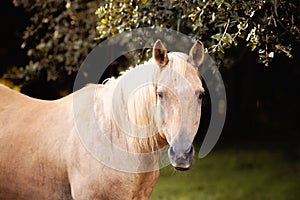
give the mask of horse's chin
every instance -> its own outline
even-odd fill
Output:
[[[175,170],[180,171],[186,171],[190,169],[192,165],[191,163],[187,164],[178,164],[172,163],[172,167],[173,166]]]

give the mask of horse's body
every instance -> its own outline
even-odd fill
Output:
[[[157,134],[151,135],[151,142],[147,142],[147,138],[140,139],[145,141],[136,144],[128,135],[122,134],[112,123],[109,113],[105,111],[108,105],[105,96],[110,96],[115,81],[106,85],[90,85],[64,98],[53,101],[44,101],[31,98],[0,85],[0,199],[52,199],[80,199],[84,200],[91,199],[148,199],[153,189],[159,175],[156,156],[153,160],[153,170],[146,172],[130,173],[114,169],[100,162],[87,150],[80,139],[74,118],[74,112],[81,113],[80,120],[87,124],[87,134],[93,131],[93,126],[98,123],[102,127],[102,132],[109,133],[111,140],[130,151],[142,153],[158,150],[168,143],[172,146],[169,155],[171,162],[175,168],[181,169],[190,167],[193,151],[191,146],[182,147],[185,152],[177,155],[177,151],[180,152],[181,146],[176,146],[176,137],[173,141],[172,135],[166,135],[171,129],[157,127]],[[89,92],[96,92],[96,110],[99,117],[95,120],[86,110],[90,105]],[[75,108],[73,104],[74,96],[80,97],[82,104]],[[200,119],[192,122],[193,126],[198,126]],[[188,141],[193,139],[195,130],[194,129]],[[167,120],[162,119],[163,123],[168,125]],[[200,118],[200,113],[195,117]],[[195,84],[201,84],[200,80]],[[160,60],[155,59],[158,64]],[[182,130],[187,132],[186,128]],[[186,144],[184,139],[182,143]]]
[[[158,176],[158,171],[146,173],[138,174],[119,172],[104,165],[91,156],[81,143],[74,124],[72,107],[73,95],[68,96],[62,99],[50,102],[33,99],[13,91],[3,86],[0,86],[1,101],[0,104],[0,172],[0,199],[73,199],[116,199],[145,199],[150,195]],[[81,94],[85,90],[94,89],[98,86],[87,86],[89,87],[77,92]]]

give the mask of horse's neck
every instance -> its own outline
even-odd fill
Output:
[[[122,166],[122,170],[130,172],[152,171],[157,169],[159,156],[162,149],[166,144],[165,139],[161,138],[159,134],[153,134],[148,137],[135,137],[139,135],[132,136],[131,133],[125,132],[116,121],[116,120],[112,114],[112,93],[110,86],[91,85],[73,94],[74,119],[78,133],[83,144],[97,159],[110,166]]]
[[[133,123],[128,115],[127,116],[128,110],[127,112],[128,107],[120,106],[125,103],[120,101],[122,100],[115,96],[114,97],[115,91],[112,91],[113,88],[105,87],[98,87],[96,97],[94,110],[95,108],[97,123],[100,128],[102,133],[106,134],[109,140],[114,144],[122,148],[132,152],[143,153],[148,152],[152,152],[162,148],[166,143],[165,139],[161,138],[157,130],[155,123],[153,123],[145,128],[141,128],[137,126]],[[120,102],[115,103],[113,98],[117,98]]]

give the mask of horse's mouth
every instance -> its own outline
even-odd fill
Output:
[[[176,170],[181,171],[186,171],[190,169],[190,167],[184,168],[186,167],[174,167]]]

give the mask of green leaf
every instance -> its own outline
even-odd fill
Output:
[[[223,39],[224,42],[230,44],[232,44],[233,40],[230,34],[228,33],[226,33]]]
[[[257,47],[256,44],[252,44],[251,47],[251,51],[254,51],[256,48]]]
[[[217,50],[224,54],[225,53],[224,49],[222,45],[218,45],[217,48]]]
[[[219,7],[222,3],[223,5],[224,0],[215,0],[215,2]]]
[[[211,36],[211,38],[216,40],[219,41],[221,39],[222,35],[221,33],[217,33],[217,34]]]

